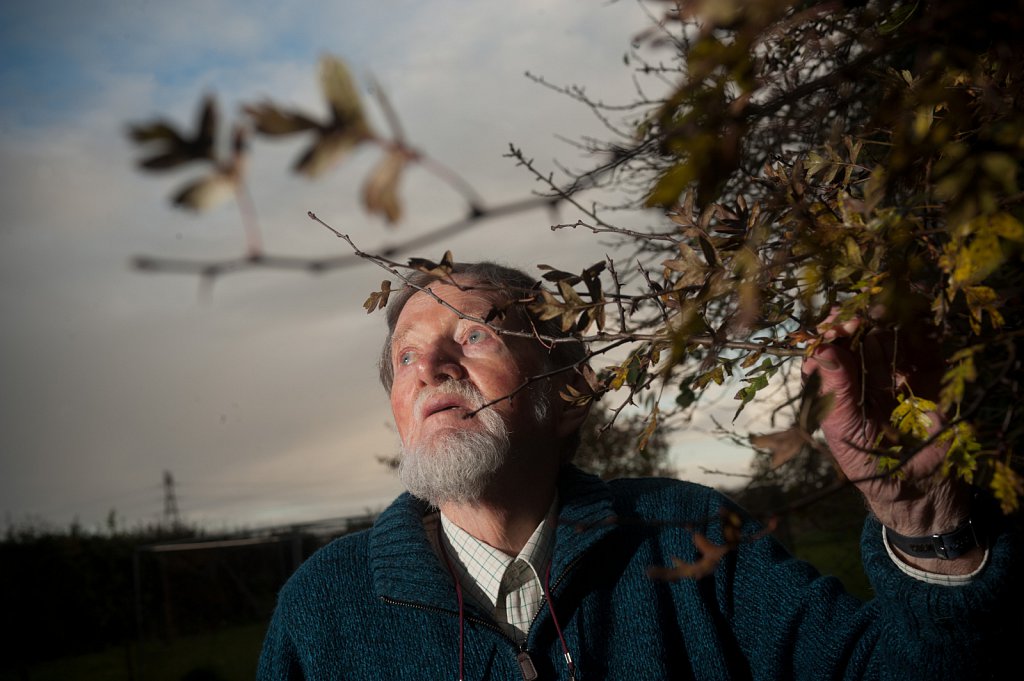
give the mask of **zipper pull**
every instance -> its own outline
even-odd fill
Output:
[[[532,661],[528,653],[524,650],[523,650],[517,654],[517,658],[523,677],[524,681],[534,681],[538,678],[538,674]]]

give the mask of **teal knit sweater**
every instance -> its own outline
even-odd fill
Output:
[[[570,467],[560,478],[561,509],[551,572],[552,600],[581,681],[604,679],[970,679],[996,677],[1011,642],[1021,644],[1021,591],[1008,577],[1018,544],[1003,536],[992,545],[988,566],[968,586],[934,587],[902,574],[886,555],[877,523],[868,520],[862,540],[863,560],[878,597],[865,604],[843,592],[838,581],[789,556],[769,535],[744,542],[720,562],[713,574],[700,580],[656,581],[647,577],[647,567],[669,565],[673,556],[692,563],[697,557],[690,528],[721,544],[720,511],[730,503],[712,490],[690,483],[659,479],[620,480],[608,484]],[[432,549],[420,520],[428,510],[423,503],[405,493],[382,514],[371,530],[338,539],[311,557],[283,587],[259,663],[258,679],[457,679],[459,666],[459,626],[457,599],[452,579]],[[466,679],[522,679],[516,647],[482,612],[466,602],[465,665]],[[569,677],[548,608],[542,608],[530,629],[526,648],[542,680]],[[759,528],[749,522],[743,533],[756,538]]]

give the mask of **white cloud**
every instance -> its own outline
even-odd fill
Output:
[[[0,83],[10,95],[0,107],[0,204],[4,217],[0,225],[0,370],[5,384],[0,412],[0,509],[16,517],[35,512],[64,523],[76,514],[92,524],[114,505],[128,521],[160,513],[160,473],[168,468],[180,479],[182,509],[214,523],[243,524],[358,511],[385,502],[398,486],[374,458],[395,446],[373,367],[383,320],[363,314],[360,303],[384,276],[370,266],[313,277],[292,272],[241,273],[217,282],[211,302],[197,301],[197,281],[177,275],[142,275],[128,269],[128,258],[140,253],[182,257],[228,257],[242,252],[239,217],[230,205],[198,218],[171,209],[166,199],[192,172],[144,175],[132,168],[137,153],[124,138],[124,125],[161,114],[190,127],[202,93],[216,90],[227,118],[242,103],[267,95],[315,113],[324,110],[316,78],[316,59],[326,50],[349,60],[360,77],[373,72],[387,89],[413,142],[465,176],[493,203],[523,196],[535,187],[530,177],[501,156],[508,142],[518,142],[546,168],[553,158],[577,160],[553,134],[600,133],[600,125],[582,106],[530,83],[520,74],[529,69],[559,82],[579,82],[610,100],[628,100],[632,85],[619,57],[645,18],[630,3],[532,2],[244,3],[229,0],[141,5],[93,0],[79,3],[36,3],[0,8],[0,38],[13,57],[0,68]],[[362,150],[315,184],[300,180],[286,170],[305,143],[255,141],[249,181],[268,246],[277,252],[301,255],[345,254],[345,245],[304,217],[312,209],[368,248],[400,241],[462,215],[466,205],[444,183],[422,170],[411,171],[402,185],[409,221],[393,231],[361,213],[358,185],[378,153]],[[579,231],[550,232],[550,215],[538,211],[491,222],[423,255],[451,247],[460,259],[494,257],[520,264],[544,259],[571,269],[603,257],[604,245]],[[371,100],[375,125],[384,125]]]

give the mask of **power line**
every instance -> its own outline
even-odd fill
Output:
[[[163,474],[164,506],[163,517],[163,521],[166,527],[173,528],[178,528],[182,525],[176,496],[174,478],[170,471],[165,470]]]

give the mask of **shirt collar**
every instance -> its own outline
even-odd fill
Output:
[[[495,609],[504,580],[506,588],[517,586],[522,580],[532,578],[542,581],[551,559],[558,515],[558,499],[556,495],[545,517],[535,529],[518,555],[514,558],[474,537],[440,513],[440,519],[444,536],[444,549],[452,560],[452,566],[459,580],[478,604],[489,609]]]
[[[367,551],[374,591],[381,598],[455,611],[456,593],[448,571],[432,543],[437,536],[436,525],[429,527],[428,519],[432,510],[429,505],[406,492],[401,495],[380,515],[369,533]],[[554,596],[563,589],[562,579],[579,558],[612,531],[615,525],[608,520],[628,509],[623,509],[616,513],[609,487],[596,477],[582,472],[570,465],[563,470],[558,483],[558,493],[561,504],[557,521],[551,525],[555,536],[555,548],[551,557],[551,588]]]

